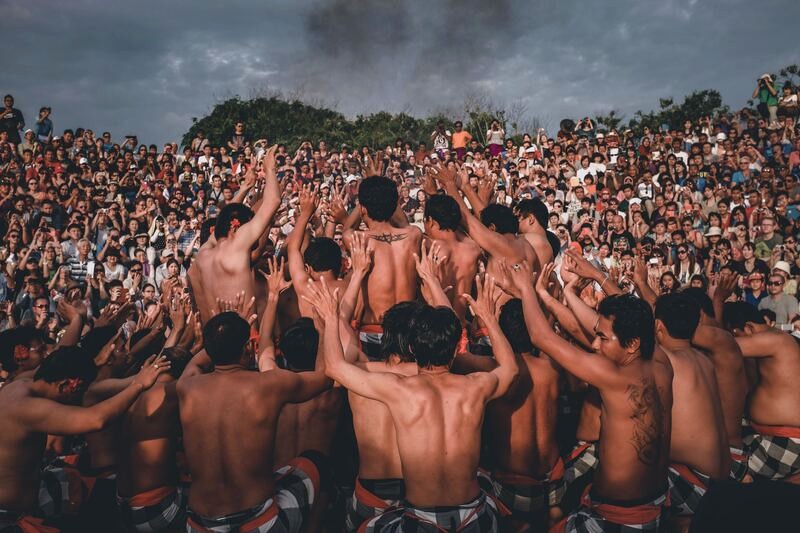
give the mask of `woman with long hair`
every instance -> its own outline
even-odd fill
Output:
[[[672,266],[672,272],[677,279],[680,285],[687,285],[693,276],[702,272],[702,270],[695,257],[694,254],[686,244],[682,244],[677,247],[677,259]]]

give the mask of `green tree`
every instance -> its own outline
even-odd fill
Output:
[[[617,129],[624,119],[624,116],[617,110],[613,109],[604,114],[600,113],[596,114],[595,121],[598,125],[603,126],[607,130]]]
[[[662,124],[666,124],[672,129],[680,129],[686,120],[695,121],[701,117],[714,115],[718,113],[728,113],[729,107],[723,104],[721,95],[718,91],[710,89],[696,91],[685,97],[683,102],[679,104],[674,102],[673,98],[665,98],[659,99],[659,110],[647,112],[637,111],[629,123],[629,127],[639,134],[645,126],[653,130],[658,130]]]

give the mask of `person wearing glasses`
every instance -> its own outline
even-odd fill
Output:
[[[775,326],[780,329],[789,330],[793,321],[797,317],[798,309],[798,302],[796,298],[783,292],[784,286],[786,281],[782,275],[774,271],[769,275],[767,283],[767,290],[768,294],[758,305],[759,310],[767,309],[776,313],[776,322]]]

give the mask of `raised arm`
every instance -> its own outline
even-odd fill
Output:
[[[643,258],[637,258],[634,265],[633,277],[633,281],[636,287],[639,296],[654,309],[655,305],[658,295],[653,291],[648,282],[648,276],[647,267],[642,259]]]
[[[275,152],[278,145],[273,145],[267,152],[262,160],[262,164],[266,177],[264,198],[251,220],[241,226],[235,234],[233,241],[234,247],[249,251],[269,227],[280,204],[281,195],[277,180],[275,165]],[[248,170],[248,174],[255,173],[254,166]]]
[[[743,357],[751,357],[755,358],[772,357],[783,351],[792,350],[797,350],[796,342],[792,336],[785,332],[771,329],[765,331],[745,336],[736,336],[735,340],[741,350]]]
[[[350,232],[348,241],[351,259],[353,268],[350,277],[349,282],[341,299],[339,313],[341,318],[347,322],[351,320],[357,304],[359,296],[361,292],[362,284],[372,267],[372,258],[374,250],[374,241],[365,236],[363,232]]]
[[[511,269],[512,280],[522,295],[524,317],[528,331],[533,342],[538,348],[545,352],[576,377],[600,389],[615,386],[619,383],[617,366],[608,359],[584,351],[571,344],[555,333],[550,326],[542,311],[531,282],[531,274],[529,266],[525,263],[513,265]]]
[[[258,363],[259,371],[265,371],[277,368],[275,361],[276,356],[273,336],[280,293],[287,289],[292,283],[285,279],[283,259],[278,263],[274,257],[269,259],[269,274],[259,271],[266,279],[268,290],[266,305],[259,329],[259,352]]]
[[[20,414],[23,421],[34,431],[55,435],[76,435],[98,431],[108,426],[110,422],[122,415],[133,403],[141,393],[151,387],[159,375],[169,370],[171,363],[163,358],[152,357],[143,366],[134,379],[119,393],[90,407],[80,407],[70,406],[41,398],[33,398],[26,402]]]
[[[433,242],[429,252],[426,248],[425,242],[423,240],[420,254],[414,253],[415,265],[422,284],[422,293],[424,298],[429,305],[437,307],[442,306],[447,307],[452,309],[453,307],[442,286],[439,277],[442,265],[447,256],[440,256],[440,247],[438,243]]]
[[[591,325],[584,327],[571,309],[552,295],[549,291],[550,280],[555,268],[554,263],[550,263],[543,268],[542,273],[538,276],[535,288],[540,301],[547,309],[564,330],[568,333],[585,348],[590,348],[593,338],[589,334],[596,318],[592,320]],[[564,290],[565,295],[571,293],[575,295],[572,285],[568,285]],[[589,311],[593,312],[594,310],[587,307]],[[586,305],[582,300],[581,304]]]
[[[498,322],[499,310],[496,305],[500,295],[500,290],[496,285],[493,278],[488,277],[485,283],[481,283],[480,278],[476,275],[476,284],[478,299],[474,300],[470,295],[465,293],[462,297],[468,305],[473,314],[482,320],[488,332],[497,366],[487,376],[491,379],[486,379],[487,375],[482,373],[474,373],[469,376],[480,381],[486,386],[487,401],[504,396],[518,375],[519,369],[515,355]]]
[[[308,276],[302,255],[302,247],[305,237],[307,226],[317,208],[319,199],[316,192],[311,185],[306,185],[300,190],[299,197],[299,202],[300,212],[296,219],[296,223],[286,240],[285,245],[287,252],[289,271],[293,282],[298,293],[302,291],[308,280]]]
[[[402,397],[402,391],[398,391],[400,378],[392,373],[370,373],[345,359],[340,339],[339,322],[338,317],[339,313],[337,296],[338,290],[332,293],[323,278],[317,283],[309,282],[308,296],[303,296],[314,308],[326,325],[323,333],[325,368],[326,374],[331,378],[356,394],[385,403]]]

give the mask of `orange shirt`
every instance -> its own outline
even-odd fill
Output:
[[[466,148],[467,144],[472,140],[471,134],[464,130],[458,132],[454,132],[452,135],[452,147],[455,149],[462,148]]]

